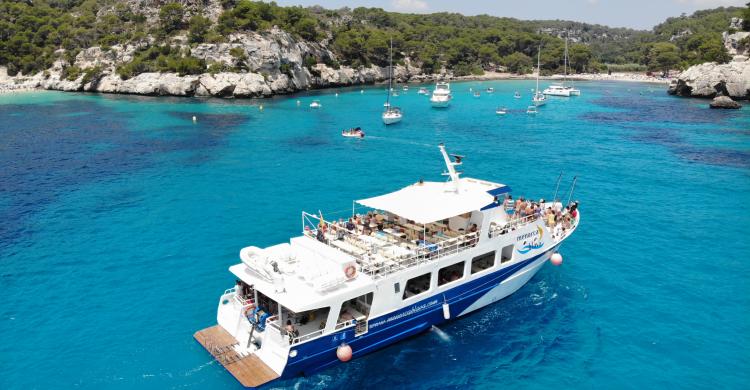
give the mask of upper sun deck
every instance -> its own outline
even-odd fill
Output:
[[[303,213],[303,236],[292,238],[289,243],[263,249],[251,247],[243,249],[240,254],[243,263],[229,268],[235,275],[271,295],[285,306],[298,310],[306,310],[301,302],[313,302],[326,297],[342,294],[370,285],[375,280],[425,262],[436,260],[472,247],[478,242],[480,232],[470,222],[471,213],[493,205],[498,195],[510,191],[506,185],[470,178],[463,178],[455,182],[420,182],[387,194],[357,201],[360,204],[371,209],[367,214],[356,215],[347,220],[327,221],[316,215]],[[355,276],[347,273],[352,265],[359,273]]]

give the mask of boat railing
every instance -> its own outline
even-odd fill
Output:
[[[337,330],[350,326],[354,325],[356,322],[356,320],[354,319],[349,319],[351,320],[344,321],[336,324],[335,329],[336,330]]]
[[[474,232],[442,241],[432,244],[424,244],[418,248],[417,254],[402,260],[387,260],[380,262],[363,263],[362,268],[362,272],[374,278],[384,277],[400,270],[416,266],[437,260],[460,252],[473,247],[477,244],[479,237],[479,232]]]
[[[320,329],[310,333],[293,338],[291,340],[290,344],[297,344],[317,337],[323,335],[324,329]]]
[[[516,218],[512,219],[501,225],[496,224],[490,227],[489,233],[489,237],[492,238],[500,236],[508,233],[528,224],[535,222],[539,217],[533,214],[520,218]]]

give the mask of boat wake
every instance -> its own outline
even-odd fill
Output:
[[[435,333],[442,341],[447,342],[452,342],[452,338],[447,333],[440,329],[436,326],[433,325],[430,330]]]

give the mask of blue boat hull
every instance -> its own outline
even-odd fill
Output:
[[[290,357],[281,378],[290,378],[307,375],[341,363],[336,354],[336,350],[344,342],[352,348],[353,358],[357,358],[429,329],[433,326],[447,322],[443,314],[443,303],[449,303],[451,313],[462,313],[480,298],[505,280],[519,273],[537,260],[554,252],[556,247],[546,252],[459,286],[438,295],[434,295],[401,309],[369,320],[369,329],[366,334],[355,337],[353,326],[336,333],[310,341],[292,348],[297,351],[296,357]]]

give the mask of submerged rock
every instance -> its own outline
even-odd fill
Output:
[[[718,96],[713,99],[711,103],[709,104],[710,108],[736,109],[742,108],[741,105],[737,102],[726,96]]]

